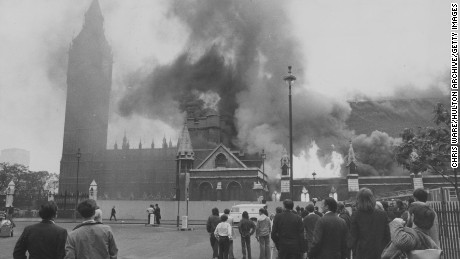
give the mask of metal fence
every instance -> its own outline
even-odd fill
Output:
[[[440,239],[441,247],[443,251],[443,259],[460,259],[460,207],[459,202],[455,201],[446,202],[445,200],[440,202],[431,202],[432,208],[436,211],[438,218]]]
[[[56,203],[59,209],[58,210],[58,217],[61,218],[71,218],[74,216],[76,205],[77,198],[75,194],[66,192],[62,194],[58,194],[54,196],[54,200]],[[86,193],[79,193],[78,201],[80,202],[89,198],[89,195]],[[77,217],[79,216],[78,214]]]

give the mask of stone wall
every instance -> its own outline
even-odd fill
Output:
[[[127,219],[131,220],[136,219],[147,219],[146,209],[151,204],[158,204],[161,210],[161,215],[163,220],[175,220],[177,216],[177,202],[173,201],[153,201],[119,200],[101,200],[97,201],[103,212],[103,219],[108,219],[110,216],[111,207],[116,206],[117,216],[118,219]],[[212,208],[217,207],[221,213],[226,208],[230,209],[233,205],[253,203],[255,202],[237,201],[226,201],[222,202],[204,201],[191,201],[189,204],[189,220],[206,220],[211,214]],[[282,207],[282,202],[267,202],[269,213],[274,213],[277,206]],[[180,215],[183,216],[186,212],[186,202],[180,202]],[[295,202],[293,206],[298,206],[304,207],[309,203],[301,202]]]

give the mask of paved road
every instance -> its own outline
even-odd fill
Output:
[[[138,258],[146,259],[150,258],[161,259],[178,259],[182,258],[199,259],[206,259],[212,257],[209,241],[209,237],[204,226],[194,226],[194,231],[177,231],[175,226],[169,225],[161,227],[146,227],[141,224],[112,224],[104,222],[112,227],[119,250],[119,258],[133,259]],[[15,229],[15,236],[11,238],[0,238],[0,259],[10,259],[16,242],[26,225],[33,224],[30,222],[17,222],[17,226]],[[236,258],[242,258],[240,239],[239,237],[235,240],[234,251]],[[254,237],[251,241],[253,253],[253,258],[259,258],[258,244]],[[57,223],[70,231],[75,225],[75,223]]]

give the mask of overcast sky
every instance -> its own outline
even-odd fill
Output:
[[[303,84],[295,87],[305,87],[337,98],[350,99],[363,95],[375,98],[386,98],[399,89],[410,87],[425,89],[439,84],[449,70],[449,37],[450,1],[307,1],[285,1],[292,29],[296,34],[304,55],[305,73]],[[58,172],[62,148],[66,90],[67,50],[71,41],[81,29],[85,12],[91,1],[51,0],[0,0],[0,149],[11,148],[22,148],[31,151],[31,169]],[[125,130],[136,147],[140,138],[148,146],[153,138],[158,145],[164,135],[176,141],[177,131],[161,121],[152,121],[140,117],[122,118],[116,114],[116,102],[126,89],[125,76],[140,69],[148,70],[159,64],[167,64],[182,51],[189,35],[188,28],[177,19],[168,14],[169,2],[144,0],[130,1],[100,0],[102,11],[105,18],[106,35],[112,47],[114,56],[111,123],[109,130],[108,144],[112,145],[117,138],[119,143]]]

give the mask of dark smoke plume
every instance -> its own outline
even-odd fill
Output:
[[[358,174],[363,176],[376,175],[397,175],[402,173],[402,167],[398,166],[394,158],[394,147],[400,143],[400,138],[392,138],[386,133],[378,131],[374,131],[369,136],[362,134],[355,137],[352,142],[358,162]]]
[[[277,174],[282,150],[288,147],[288,90],[283,78],[287,73],[287,66],[292,64],[294,73],[298,78],[293,87],[293,113],[294,153],[298,154],[314,140],[320,148],[322,160],[328,164],[332,145],[336,145],[343,155],[347,154],[347,140],[354,139],[355,149],[363,166],[359,167],[362,175],[386,175],[395,172],[395,165],[392,161],[392,147],[397,141],[383,132],[374,132],[370,136],[362,135],[357,136],[345,126],[352,109],[348,102],[331,98],[309,90],[305,76],[304,57],[290,29],[289,20],[282,1],[174,1],[171,6],[169,16],[181,20],[189,28],[189,38],[184,51],[170,64],[158,66],[145,78],[134,73],[127,82],[132,89],[119,103],[120,113],[125,116],[135,113],[164,121],[176,127],[182,122],[183,114],[191,106],[197,108],[198,115],[204,115],[214,108],[222,115],[227,115],[234,119],[232,142],[237,146],[251,152],[258,152],[263,149],[268,153],[269,160],[266,164],[273,174]],[[206,96],[218,95],[216,107],[210,109]]]

